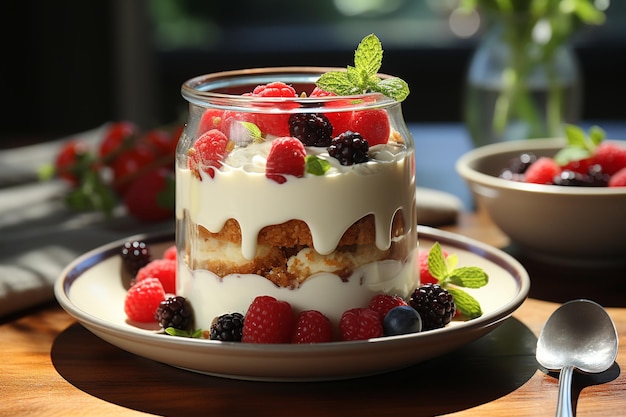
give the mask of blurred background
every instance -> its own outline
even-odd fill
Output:
[[[71,0],[56,2],[44,0],[22,0],[2,2],[4,42],[9,51],[2,65],[4,103],[0,128],[0,147],[5,148],[39,142],[94,128],[110,121],[130,120],[145,128],[184,121],[187,104],[180,94],[180,86],[187,79],[204,73],[248,67],[294,65],[345,66],[352,63],[354,48],[365,35],[373,32],[381,39],[385,53],[382,71],[404,78],[413,91],[403,106],[406,122],[434,123],[462,121],[462,99],[467,66],[482,32],[480,16],[460,15],[457,0],[329,0],[303,1],[281,0],[240,0],[218,1],[196,0]],[[626,106],[623,98],[626,91],[626,2],[613,0],[606,12],[607,19],[605,25],[585,28],[575,36],[574,45],[584,79],[583,120],[626,120]]]

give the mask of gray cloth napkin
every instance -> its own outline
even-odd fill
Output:
[[[53,286],[65,267],[80,255],[107,243],[141,233],[174,232],[174,220],[155,224],[140,223],[125,215],[123,209],[116,211],[112,219],[105,219],[100,213],[78,213],[68,210],[64,205],[63,198],[67,187],[63,182],[56,180],[41,182],[37,180],[37,171],[39,167],[52,161],[62,141],[68,138],[59,141],[0,152],[0,317],[53,299]],[[417,192],[418,220],[420,224],[435,226],[453,223],[462,207],[461,201],[451,194],[426,188],[418,187]],[[96,143],[102,132],[102,128],[76,135],[88,142]]]

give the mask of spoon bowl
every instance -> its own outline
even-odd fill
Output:
[[[536,357],[539,364],[551,371],[560,371],[559,392],[559,397],[557,409],[557,416],[571,416],[571,381],[574,369],[586,373],[600,373],[609,369],[613,364],[617,356],[618,346],[618,338],[615,326],[611,318],[603,307],[592,301],[584,299],[577,299],[565,303],[554,312],[543,327],[537,342]]]

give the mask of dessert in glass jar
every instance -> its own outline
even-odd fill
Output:
[[[181,92],[190,105],[189,117],[178,146],[176,174],[176,242],[178,253],[177,294],[187,297],[194,310],[196,327],[208,329],[216,316],[234,312],[244,313],[255,297],[267,295],[289,302],[295,311],[318,310],[336,324],[345,310],[366,306],[375,294],[393,294],[407,298],[420,282],[415,264],[417,247],[414,151],[413,140],[403,120],[400,101],[377,91],[339,95],[325,84],[322,74],[344,78],[345,70],[310,67],[287,67],[229,71],[196,77],[184,83]],[[377,82],[393,84],[397,79],[377,73]]]

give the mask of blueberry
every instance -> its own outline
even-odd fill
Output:
[[[422,320],[418,312],[410,306],[398,306],[391,309],[386,315],[383,321],[384,336],[389,336],[421,332],[422,328]]]

